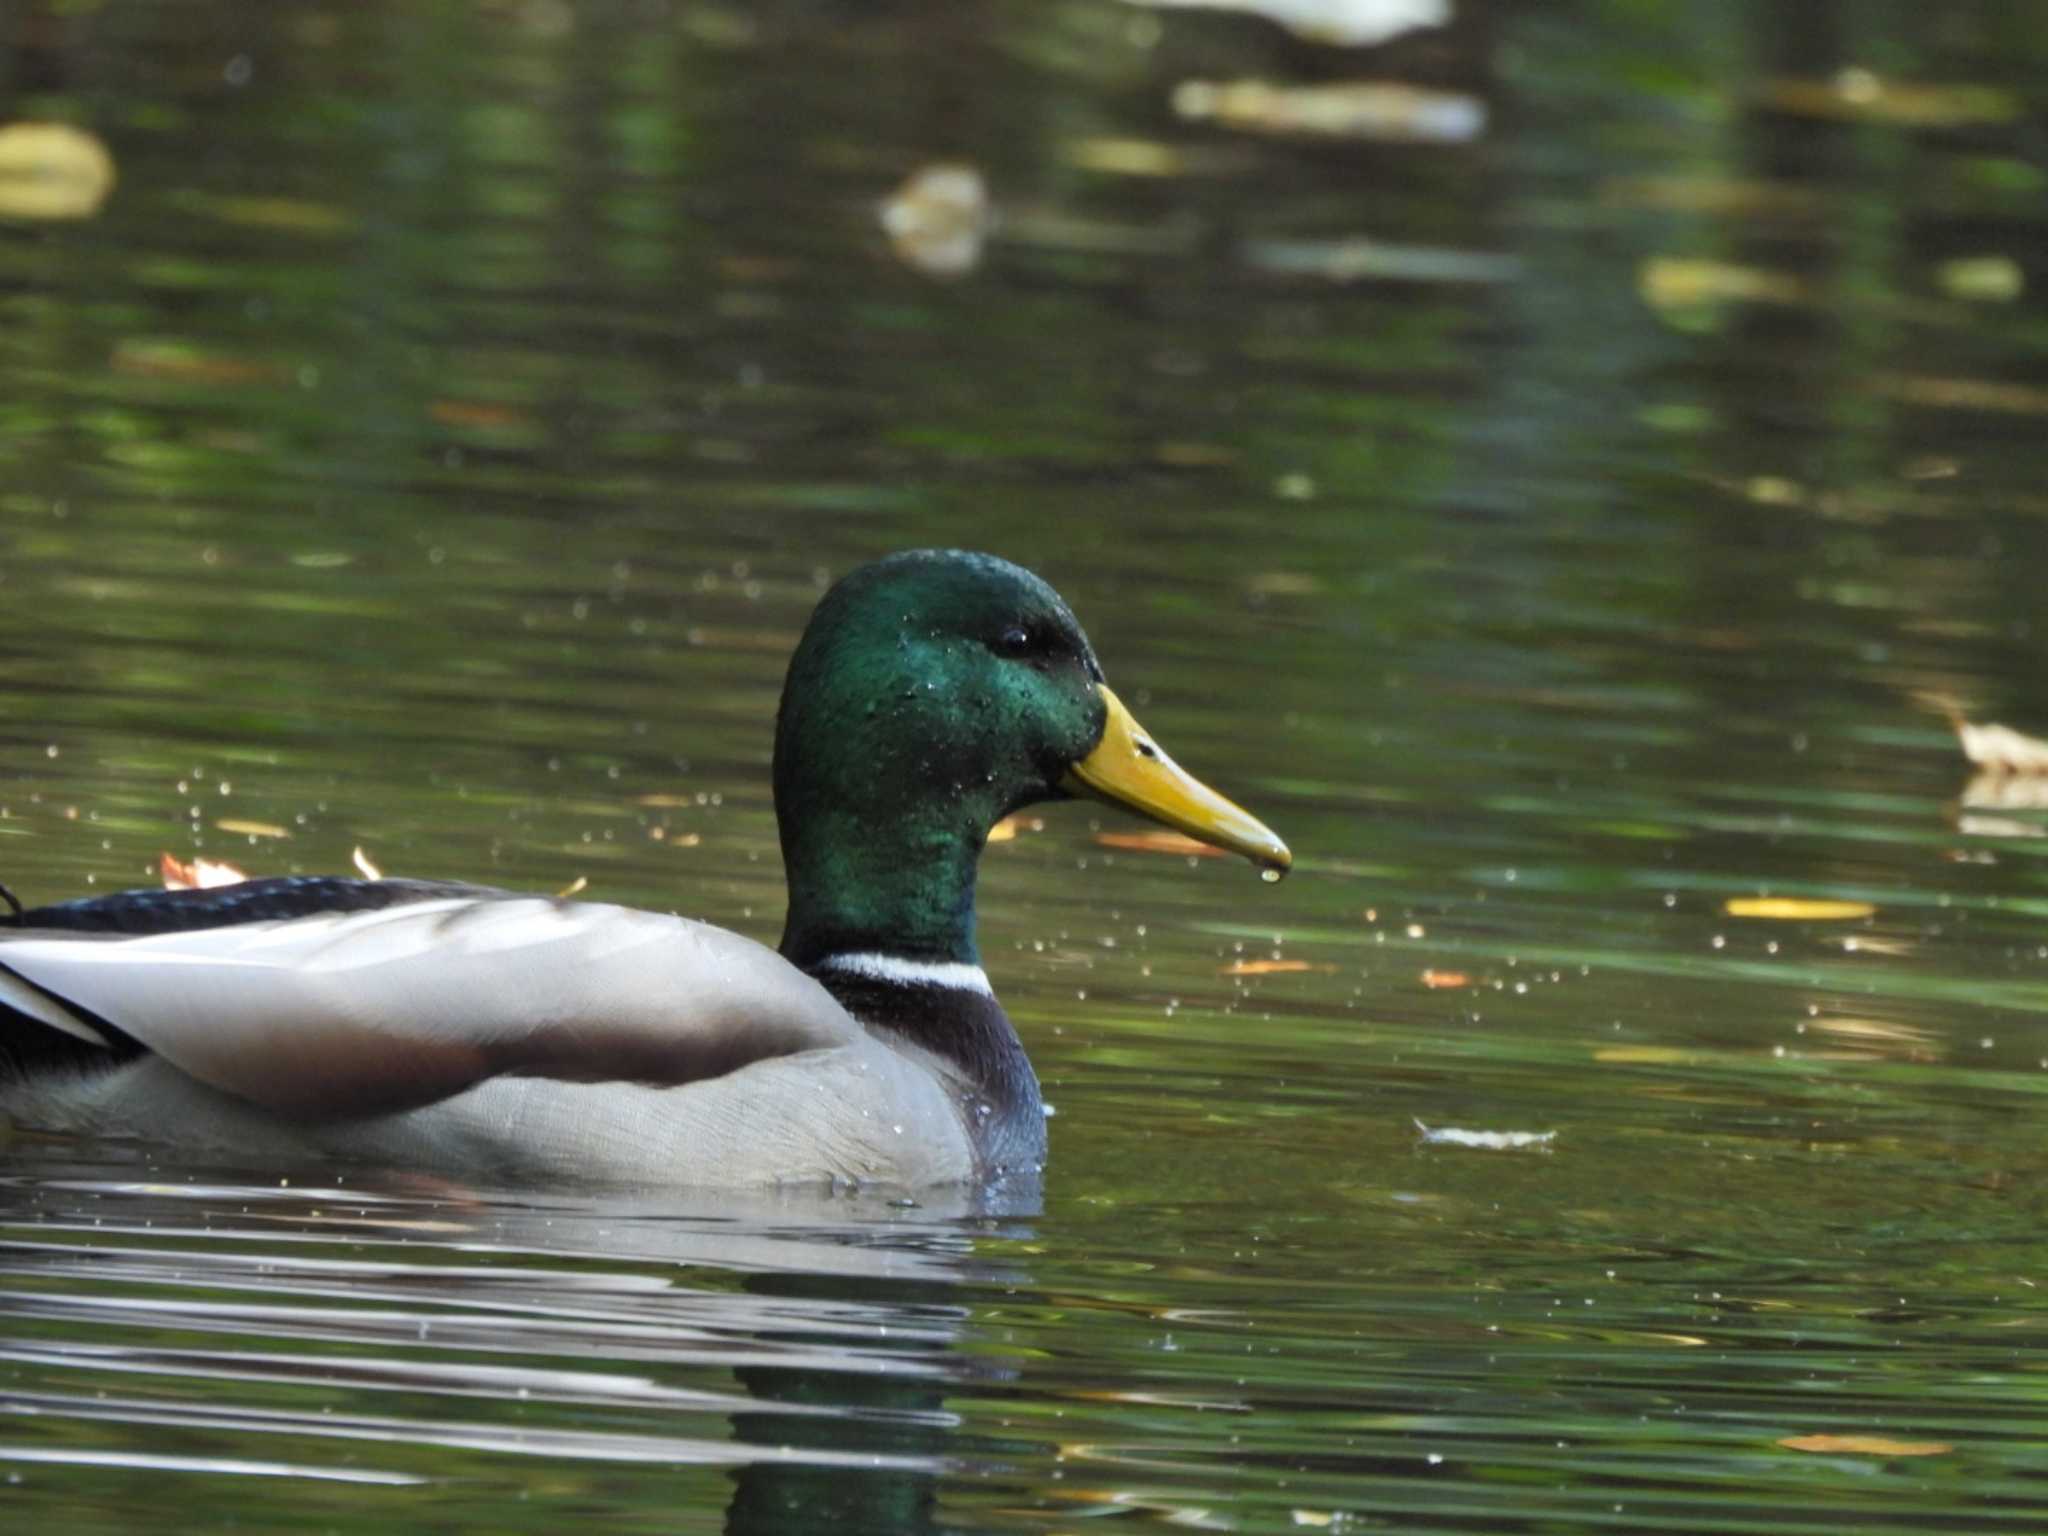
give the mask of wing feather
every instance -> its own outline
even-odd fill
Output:
[[[522,898],[459,898],[370,911],[126,938],[0,934],[0,1001],[81,1039],[89,1018],[105,1020],[189,1075],[260,1105],[298,1113],[359,1114],[402,1109],[444,1098],[493,1075],[538,1075],[576,1081],[628,1080],[668,1086],[719,1075],[764,1058],[846,1043],[861,1033],[828,992],[768,948],[711,925],[609,905]]]

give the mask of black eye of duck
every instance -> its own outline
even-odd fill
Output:
[[[1020,658],[1033,653],[1037,648],[1037,642],[1031,631],[1020,625],[1013,625],[1004,629],[991,645],[991,649],[998,655],[1010,658]]]

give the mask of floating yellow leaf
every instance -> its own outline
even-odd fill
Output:
[[[225,862],[196,857],[189,862],[181,861],[168,852],[160,854],[159,873],[165,890],[207,889],[241,883],[249,877],[238,868]]]
[[[1312,972],[1334,972],[1337,968],[1334,964],[1312,962],[1296,959],[1257,959],[1235,961],[1220,968],[1219,974],[1229,976],[1252,976],[1272,974]]]
[[[1705,305],[1736,302],[1796,305],[1807,301],[1807,290],[1797,277],[1764,269],[1701,259],[1654,257],[1643,262],[1638,274],[1638,288],[1646,302],[1660,311],[1694,308]]]
[[[1936,270],[1937,282],[1951,297],[1976,302],[2010,302],[2020,297],[2025,287],[2023,271],[2017,261],[2003,255],[1951,259],[1940,263]]]
[[[1437,990],[1462,988],[1471,984],[1471,977],[1465,972],[1427,968],[1420,973],[1420,982],[1426,989]]]
[[[1224,851],[1178,833],[1169,831],[1136,831],[1130,832],[1102,831],[1095,834],[1094,841],[1101,846],[1122,850],[1204,857],[1227,857]]]
[[[1729,916],[1778,920],[1812,920],[1833,921],[1866,918],[1875,914],[1875,905],[1865,901],[1782,897],[1758,897],[1754,898],[1730,898],[1724,904],[1724,910]]]
[[[1638,1046],[1610,1046],[1598,1048],[1593,1052],[1593,1059],[1602,1063],[1625,1064],[1674,1065],[1690,1064],[1695,1058],[1693,1053],[1684,1049],[1661,1046],[1642,1045]]]
[[[361,847],[357,846],[352,851],[352,864],[366,880],[380,880],[384,878],[381,869],[372,862]]]
[[[1900,1457],[1921,1457],[1947,1454],[1955,1450],[1952,1443],[1936,1441],[1906,1441],[1878,1435],[1817,1433],[1782,1438],[1774,1442],[1781,1447],[1804,1452],[1861,1454]]]
[[[1102,137],[1078,140],[1066,148],[1067,159],[1077,168],[1109,174],[1145,177],[1168,177],[1182,174],[1186,168],[1185,158],[1176,146],[1153,140]]]
[[[1939,1044],[1941,1037],[1934,1031],[1888,1021],[1846,1016],[1824,1015],[1810,1018],[1804,1027],[1811,1034],[1822,1034],[1848,1042],[1879,1047],[1897,1046],[1912,1052]]]
[[[587,888],[589,883],[588,878],[584,876],[578,876],[575,880],[555,893],[554,899],[558,901],[565,901],[579,894]]]
[[[1226,127],[1273,134],[1300,134],[1404,142],[1463,143],[1479,137],[1487,122],[1486,104],[1474,96],[1390,82],[1349,82],[1298,86],[1248,79],[1231,82],[1188,80],[1175,88],[1171,101],[1178,116],[1193,121],[1212,121]]]
[[[0,217],[48,220],[69,220],[89,217],[98,212],[116,183],[113,158],[97,137],[69,125],[53,123],[18,123],[0,127]]]
[[[289,829],[277,824],[241,819],[220,819],[214,824],[217,829],[226,833],[266,838],[285,838],[291,835]]]
[[[1043,818],[1016,813],[1001,819],[989,830],[986,840],[991,843],[1013,841],[1022,831],[1041,832],[1045,825]]]

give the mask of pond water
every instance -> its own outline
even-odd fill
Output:
[[[680,910],[773,941],[782,905],[766,756],[781,667],[824,581],[890,548],[964,543],[1031,564],[1071,599],[1119,689],[1181,760],[1271,821],[1299,856],[1288,882],[1130,842],[1109,812],[1055,805],[984,857],[982,948],[1058,1110],[1042,1206],[457,1187],[401,1169],[205,1165],[149,1147],[17,1138],[0,1167],[0,1518],[17,1530],[785,1530],[2040,1531],[2048,1522],[2048,796],[2023,777],[1973,783],[1951,716],[2048,735],[2039,653],[2048,544],[2048,5],[1460,3],[1451,24],[1350,51],[1243,14],[1093,1],[971,5],[13,0],[0,20],[0,121],[72,124],[111,157],[112,187],[70,148],[86,216],[0,211],[0,877],[31,903],[153,881],[163,851],[275,873],[378,866]],[[1443,96],[1247,98],[1239,82],[1398,82]],[[922,167],[975,167],[993,217],[923,181],[885,227],[877,209]],[[1507,1151],[1419,1130],[1555,1134]]]

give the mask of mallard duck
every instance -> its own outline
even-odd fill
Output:
[[[150,1140],[271,1158],[338,1157],[470,1177],[554,1176],[728,1187],[816,1181],[911,1186],[993,1180],[1042,1165],[1047,1130],[1037,1077],[978,960],[975,931],[976,864],[992,826],[1022,805],[1083,795],[1111,801],[1280,872],[1291,854],[1266,826],[1174,765],[1107,686],[1090,643],[1061,597],[1031,572],[987,554],[919,550],[857,568],[824,595],[793,654],[778,711],[772,781],[790,900],[779,952],[705,923],[616,906],[427,881],[278,877],[205,890],[123,892],[21,911],[0,932],[0,1112],[21,1126]]]

